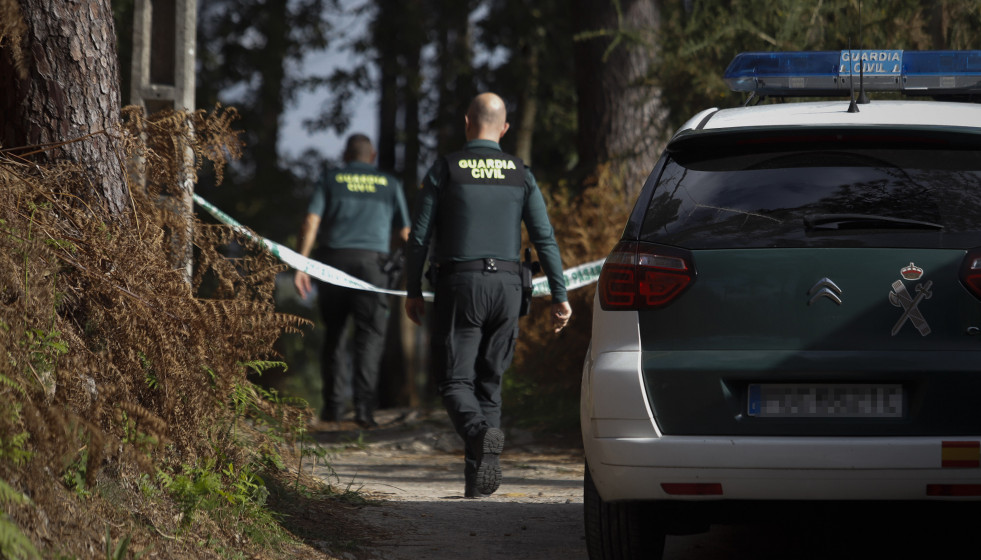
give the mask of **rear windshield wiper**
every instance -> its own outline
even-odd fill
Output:
[[[857,214],[818,214],[804,217],[804,222],[807,230],[848,230],[871,229],[902,229],[943,230],[943,225],[929,222],[884,216]]]

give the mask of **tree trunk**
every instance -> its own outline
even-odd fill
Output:
[[[380,73],[381,92],[379,105],[378,158],[379,168],[395,172],[400,166],[407,200],[411,205],[418,181],[419,135],[420,55],[426,33],[423,21],[425,10],[421,0],[413,0],[391,5],[381,5],[373,29],[373,41],[379,56],[377,62]],[[391,298],[392,305],[380,375],[379,392],[379,405],[383,408],[402,406],[417,406],[419,402],[416,380],[419,371],[415,359],[415,346],[406,340],[409,334],[415,332],[402,312],[400,299]],[[396,148],[400,139],[404,139],[404,151],[400,163]]]
[[[252,189],[258,193],[264,185],[283,185],[289,183],[279,161],[279,149],[278,142],[280,138],[282,116],[285,110],[284,84],[286,73],[287,54],[289,38],[288,8],[286,2],[269,2],[267,8],[262,10],[266,13],[261,29],[266,39],[266,48],[261,50],[259,67],[263,69],[258,88],[258,128],[255,132],[258,136],[258,144],[253,151],[255,160],[255,175]]]
[[[656,0],[621,0],[617,12],[617,3],[606,0],[575,0],[575,24],[576,34],[586,34],[576,44],[575,49],[579,128],[577,146],[582,170],[588,173],[601,164],[611,163],[613,172],[623,180],[624,190],[630,196],[640,191],[658,156],[664,136],[665,111],[660,100],[660,90],[650,83],[649,77],[655,58],[655,40],[660,17]]]
[[[86,178],[72,188],[83,192],[73,192],[92,207],[102,206],[110,215],[121,215],[129,206],[123,163],[111,138],[120,122],[119,76],[113,20],[109,0],[65,0],[53,3],[40,0],[19,0],[26,31],[20,42],[25,56],[24,72],[16,71],[10,48],[0,48],[0,146],[7,148],[27,146],[50,146],[46,151],[30,156],[42,161],[64,160],[82,165]]]
[[[522,60],[528,75],[526,86],[522,91],[519,108],[520,116],[517,124],[516,135],[516,144],[515,155],[524,161],[526,165],[531,166],[534,130],[538,106],[537,101],[540,71],[539,66],[539,46],[535,43],[528,43],[523,50]]]
[[[933,49],[944,50],[942,49],[950,48],[947,44],[946,2],[942,1],[931,0],[927,2],[922,2],[927,21],[926,27],[930,37]]]
[[[373,24],[373,42],[378,54],[376,62],[380,71],[379,92],[379,116],[377,149],[379,167],[392,172],[396,165],[396,158],[398,104],[399,62],[398,58],[400,48],[399,41],[393,40],[399,35],[400,4],[387,7],[378,5],[377,17]]]
[[[442,7],[441,17],[437,18],[438,26],[438,63],[439,75],[437,79],[439,97],[437,101],[438,111],[436,116],[437,152],[441,154],[459,149],[464,141],[464,117],[468,104],[476,93],[473,82],[472,45],[469,20],[473,0],[465,0],[447,4]]]

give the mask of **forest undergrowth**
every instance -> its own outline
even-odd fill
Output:
[[[122,130],[108,132],[129,169],[130,213],[108,216],[88,197],[87,170],[68,164],[37,165],[33,156],[53,146],[0,150],[0,558],[284,558],[325,557],[307,543],[349,542],[353,530],[343,509],[354,497],[318,481],[299,467],[305,455],[323,453],[306,444],[307,407],[249,382],[249,377],[281,363],[272,346],[281,333],[301,328],[306,320],[276,312],[273,301],[274,276],[283,266],[247,238],[225,227],[188,220],[173,209],[182,207],[181,189],[209,159],[218,175],[240,148],[234,110],[218,108],[212,112],[169,113],[147,118],[138,110],[127,107]],[[195,264],[190,275],[180,258],[189,251],[189,231]],[[303,516],[315,516],[317,526],[302,523]]]
[[[204,223],[175,211],[186,206],[180,186],[193,182],[202,165],[210,161],[218,177],[240,149],[234,109],[165,113],[148,118],[135,108],[126,108],[123,128],[110,133],[127,168],[131,212],[112,216],[97,207],[86,169],[64,163],[42,165],[32,157],[55,146],[0,149],[0,558],[309,558],[358,557],[367,534],[349,510],[364,504],[364,497],[345,488],[335,488],[300,467],[325,457],[306,432],[311,413],[305,404],[250,382],[266,369],[285,367],[273,346],[281,334],[304,328],[309,321],[276,311],[272,290],[283,265],[251,239],[225,226]],[[582,355],[590,336],[592,287],[569,293],[577,315],[555,341],[541,300],[523,325],[508,399],[531,424],[574,424]],[[629,207],[612,171],[604,168],[575,189],[561,183],[548,189],[550,211],[566,264],[604,257],[618,237]]]

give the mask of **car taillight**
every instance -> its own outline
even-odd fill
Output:
[[[605,310],[641,310],[663,307],[672,301],[686,289],[696,277],[690,253],[684,250],[630,241],[619,242],[605,262],[599,278],[598,291],[601,308]]]
[[[981,248],[974,248],[969,251],[965,257],[960,270],[960,279],[964,286],[976,297],[981,299]]]

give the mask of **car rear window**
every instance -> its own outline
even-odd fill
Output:
[[[981,245],[981,149],[937,149],[927,146],[903,148],[892,139],[886,146],[875,146],[873,142],[803,145],[775,142],[729,148],[718,144],[667,155],[647,209],[640,235],[643,240],[693,249],[779,247],[879,247],[968,248]]]

